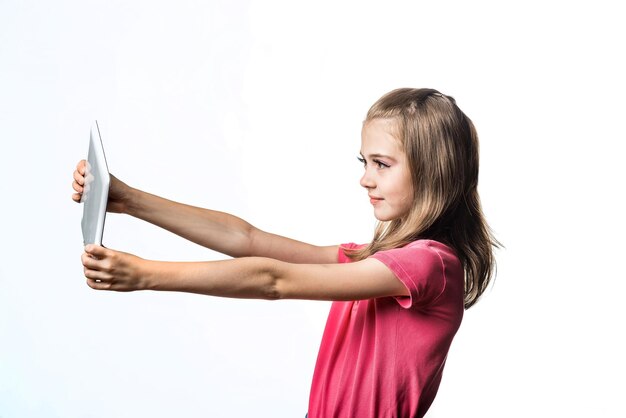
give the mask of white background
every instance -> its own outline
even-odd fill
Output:
[[[505,249],[498,252],[498,279],[483,300],[468,312],[450,352],[443,382],[428,417],[624,417],[625,360],[624,325],[624,163],[624,17],[616,1],[546,1],[508,2],[466,1],[362,2],[316,1],[20,1],[0,1],[0,417],[304,417],[316,354],[329,303],[242,301],[173,293],[110,293],[93,291],[85,285],[80,262],[82,208],[71,201],[71,174],[77,161],[86,156],[89,129],[94,119],[99,119],[111,172],[131,185],[183,202],[235,213],[261,228],[320,245],[369,240],[375,223],[365,193],[358,185],[360,124],[369,106],[384,93],[396,87],[433,87],[455,97],[460,107],[474,120],[481,138],[481,193],[485,214]],[[211,260],[223,257],[128,216],[108,216],[104,245],[148,258],[171,260]]]

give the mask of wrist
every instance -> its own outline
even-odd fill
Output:
[[[123,213],[131,216],[136,217],[140,207],[139,200],[141,197],[141,190],[129,187],[123,199]]]
[[[142,259],[141,263],[139,267],[139,274],[140,278],[139,283],[139,290],[160,290],[160,276],[159,272],[164,269],[156,265],[160,262],[155,261]]]

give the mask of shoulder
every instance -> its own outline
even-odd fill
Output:
[[[436,264],[439,262],[443,264],[455,264],[460,265],[460,262],[454,250],[446,245],[437,241],[431,240],[416,240],[402,247],[377,252],[370,257],[381,260],[385,259],[394,260],[398,262],[418,262],[422,264],[428,262]],[[339,263],[345,263],[352,262],[350,258],[346,256],[346,252],[367,246],[367,244],[359,244],[352,242],[342,244],[337,247],[337,258]]]
[[[419,240],[411,243],[397,250],[405,250],[398,253],[402,254],[405,253],[408,257],[412,256],[417,257],[422,261],[426,261],[429,260],[435,263],[440,262],[443,267],[447,269],[462,269],[461,263],[455,250],[448,246],[440,242],[432,240]]]
[[[363,248],[368,244],[359,244],[352,242],[348,243],[345,243],[338,246],[337,257],[337,261],[340,263],[349,263],[353,261],[346,255],[346,252]]]
[[[459,259],[451,248],[439,242],[431,240],[419,240],[410,243],[403,247],[378,252],[370,256],[386,265],[407,288],[413,297],[412,303],[428,304],[436,300],[445,290],[449,281],[463,282],[463,271]]]
[[[442,243],[432,240],[418,240],[410,243],[403,247],[380,251],[372,255],[373,258],[395,260],[395,261],[409,264],[416,263],[423,266],[425,263],[437,265],[456,264],[460,263],[458,258],[454,250]]]

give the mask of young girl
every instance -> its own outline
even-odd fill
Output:
[[[370,243],[363,245],[315,246],[265,232],[232,215],[173,202],[130,187],[112,176],[107,211],[133,215],[197,243],[235,258],[212,262],[157,262],[99,246],[87,245],[82,258],[87,284],[94,289],[124,291],[144,289],[191,292],[217,296],[243,298],[333,300],[316,363],[309,402],[308,418],[344,417],[348,418],[423,417],[437,393],[448,351],[466,308],[472,306],[486,289],[492,274],[494,241],[481,211],[478,193],[478,139],[472,122],[457,106],[453,98],[432,89],[403,89],[388,92],[371,107],[363,124],[359,159],[365,168],[360,184],[365,188],[379,224]],[[81,161],[74,172],[73,199],[78,202],[83,191],[85,162]]]

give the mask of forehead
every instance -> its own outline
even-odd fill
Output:
[[[390,119],[382,119],[378,118],[364,122],[361,135],[361,153],[365,156],[372,154],[380,154],[398,157],[403,153],[401,141],[395,136],[396,126],[394,121]]]

